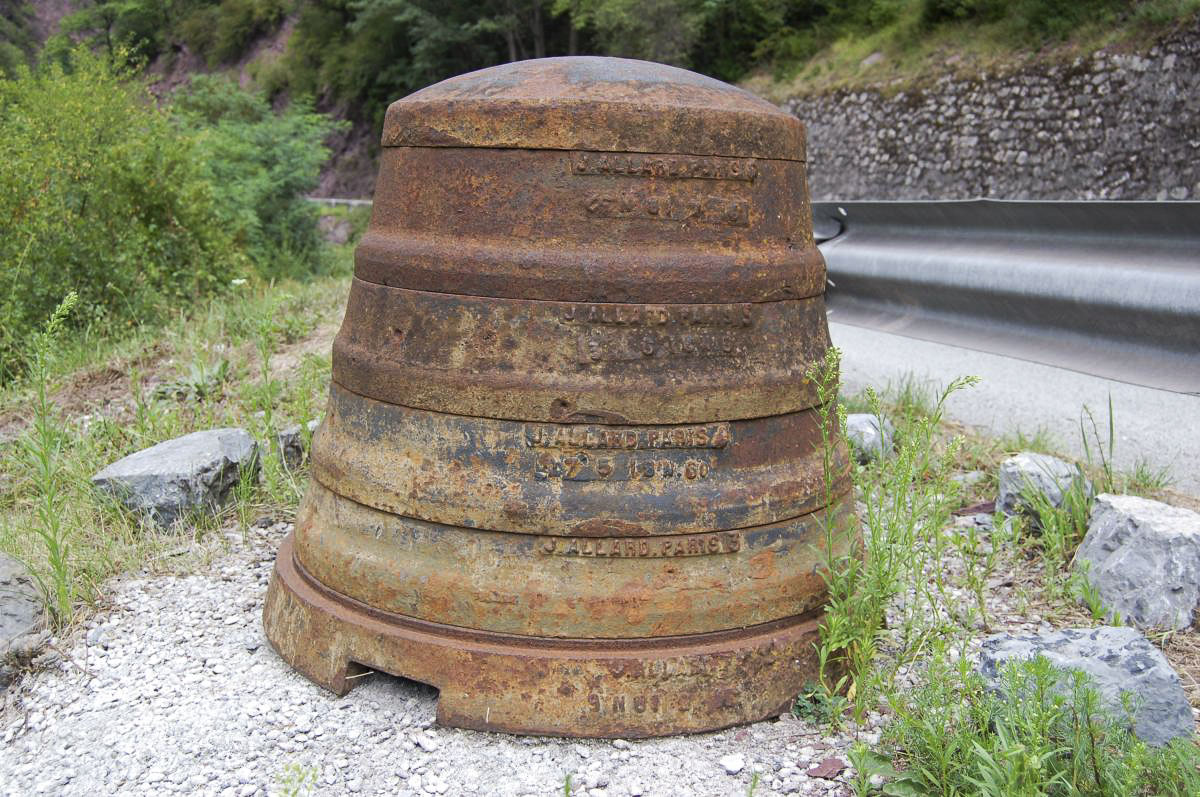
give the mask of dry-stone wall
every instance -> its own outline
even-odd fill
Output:
[[[972,78],[945,77],[927,89],[890,94],[875,90],[844,91],[793,99],[784,105],[808,124],[810,180],[814,199],[949,199],[983,197],[1010,199],[1200,199],[1200,25],[1199,21],[1140,54],[1100,53],[1068,65],[1030,67],[1016,72]]]

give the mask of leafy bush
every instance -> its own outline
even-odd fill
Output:
[[[965,656],[956,667],[935,656],[924,687],[892,700],[895,717],[885,730],[884,743],[901,767],[897,770],[884,757],[858,750],[854,757],[861,774],[878,774],[893,780],[882,788],[884,794],[1013,796],[1018,795],[1194,795],[1200,792],[1200,752],[1192,740],[1176,740],[1161,749],[1150,748],[1130,732],[1128,718],[1108,716],[1101,708],[1098,694],[1082,673],[1061,673],[1044,658],[1009,665],[1004,672],[1001,695],[987,690],[979,676],[968,669]]]
[[[0,137],[6,157],[0,159],[0,299],[0,383],[18,370],[23,339],[54,310],[68,287],[79,291],[79,305],[74,317],[83,323],[139,322],[161,316],[167,308],[223,285],[245,266],[215,202],[214,192],[200,161],[203,152],[156,107],[144,84],[127,76],[104,59],[80,50],[67,57],[67,66],[49,62],[36,71],[19,65],[13,79],[0,79]]]
[[[72,47],[70,37],[75,37],[95,49],[100,48],[113,60],[119,52],[146,61],[154,58],[163,48],[161,32],[170,19],[167,4],[153,0],[95,0],[82,6],[61,19],[58,40],[51,45],[52,50]]]
[[[245,91],[228,78],[199,74],[173,96],[173,110],[181,128],[189,134],[217,199],[217,210],[237,246],[246,252],[266,277],[310,273],[317,264],[322,247],[316,226],[319,209],[305,199],[303,195],[317,187],[320,169],[330,154],[323,142],[329,134],[345,125],[313,111],[305,100],[294,100],[283,113],[275,113],[264,96]]]
[[[34,19],[33,8],[26,2],[9,2],[0,7],[0,75],[13,75],[19,65],[26,64],[35,48],[35,43],[31,31]]]
[[[211,48],[208,52],[209,62],[213,64],[234,60],[244,54],[256,37],[274,30],[282,21],[287,9],[284,0],[222,0],[214,15],[215,23]]]
[[[256,38],[271,33],[281,24],[290,4],[285,0],[144,0],[91,0],[63,18],[59,33],[75,36],[94,49],[101,48],[112,58],[120,49],[148,62],[163,53],[171,53],[173,44],[185,42],[191,51],[206,58],[210,66],[237,59],[245,53]],[[59,44],[66,39],[59,35]]]
[[[1064,39],[1084,24],[1111,17],[1121,10],[1134,5],[1127,0],[990,0],[922,0],[921,20],[927,27],[948,21],[968,20],[979,23],[999,22],[1012,39],[1023,44],[1038,44],[1044,41]]]

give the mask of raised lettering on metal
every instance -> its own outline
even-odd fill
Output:
[[[752,327],[757,318],[756,307],[751,303],[692,305],[643,305],[593,304],[569,304],[561,311],[559,318],[564,322],[594,325],[655,328],[668,327]]]
[[[661,193],[650,190],[629,189],[618,193],[600,192],[587,195],[583,201],[583,207],[587,215],[595,218],[618,219],[637,219],[676,223],[693,223],[747,228],[750,224],[750,201],[714,195],[688,196]]]
[[[689,535],[676,535],[659,538],[592,538],[546,537],[540,538],[535,550],[544,555],[576,557],[609,558],[663,558],[730,554],[738,552],[742,546],[740,534],[736,532],[718,532],[709,534]]]
[[[573,152],[570,158],[570,172],[577,175],[610,175],[645,178],[727,180],[753,182],[758,175],[758,166],[754,159],[670,155]]]
[[[718,424],[669,427],[619,427],[572,424],[557,425],[547,424],[527,424],[524,430],[526,445],[532,448],[562,448],[596,450],[642,450],[708,448],[723,448],[729,444],[731,435],[728,422]]]

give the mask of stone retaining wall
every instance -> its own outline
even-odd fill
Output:
[[[1068,65],[1029,67],[1012,73],[974,78],[945,77],[928,89],[906,91],[889,97],[877,90],[844,91],[792,99],[784,105],[808,124],[810,181],[814,199],[947,199],[981,197],[1012,199],[1200,199],[1200,25],[1199,21],[1139,55],[1101,52]]]

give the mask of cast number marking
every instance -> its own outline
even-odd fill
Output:
[[[708,462],[696,459],[690,459],[680,462],[671,459],[633,456],[617,457],[598,456],[584,452],[569,454],[543,452],[536,456],[535,478],[539,480],[558,479],[569,481],[624,480],[633,481],[653,479],[695,481],[707,478],[712,470]]]

